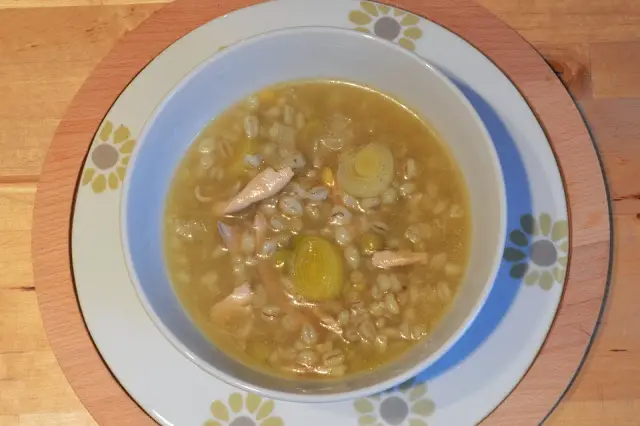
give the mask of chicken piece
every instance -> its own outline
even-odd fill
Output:
[[[271,260],[269,259],[260,259],[257,264],[257,272],[266,292],[268,299],[279,307],[284,312],[300,322],[301,324],[305,320],[304,316],[300,312],[300,311],[294,308],[291,296],[286,291],[280,280]]]
[[[253,312],[250,305],[253,295],[250,285],[246,282],[240,286],[235,288],[233,292],[210,309],[210,318],[230,334],[241,338],[245,338],[251,330],[253,322]]]
[[[222,301],[236,302],[242,305],[247,305],[250,303],[253,293],[249,284],[245,283],[240,286],[235,288],[233,292]]]
[[[250,303],[253,296],[253,293],[249,284],[245,283],[240,286],[236,287],[233,292],[221,301],[215,304],[211,309],[212,313],[215,311],[220,312],[225,311],[231,309],[243,308],[247,307]]]
[[[227,224],[223,222],[218,222],[218,230],[221,237],[223,241],[229,252],[234,253],[238,251],[240,247],[241,243],[241,235],[239,231],[234,227]]]
[[[418,263],[422,264],[426,264],[428,260],[428,255],[425,253],[407,252],[409,251],[402,252],[380,251],[373,254],[372,258],[372,262],[375,267],[385,269]]]
[[[257,175],[229,202],[224,210],[223,214],[229,214],[237,212],[256,202],[263,200],[276,194],[284,188],[294,176],[293,171],[289,166],[276,171],[272,168],[268,168],[261,172]]]
[[[255,215],[253,225],[255,232],[255,242],[256,252],[260,252],[260,251],[263,246],[265,242],[266,234],[267,223],[264,214],[259,210]]]
[[[333,317],[325,312],[321,309],[317,307],[313,307],[311,310],[316,317],[317,317],[319,321],[319,325],[336,334],[341,335],[343,331],[342,327],[338,323]]]

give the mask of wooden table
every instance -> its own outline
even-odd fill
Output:
[[[146,0],[0,0],[0,426],[96,425],[67,383],[48,344],[37,306],[30,259],[31,213],[41,166],[55,128],[74,94],[94,67],[121,35],[133,28],[163,4]],[[602,327],[586,364],[572,389],[549,421],[549,425],[614,426],[638,425],[640,421],[640,313],[637,300],[640,292],[633,284],[640,283],[640,0],[481,0],[482,4],[516,29],[546,57],[562,78],[579,104],[599,145],[604,161],[614,202],[616,239],[613,284]]]

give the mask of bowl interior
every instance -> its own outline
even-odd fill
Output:
[[[127,260],[137,291],[151,318],[170,341],[201,367],[222,380],[271,397],[293,400],[328,401],[380,391],[412,376],[435,361],[460,337],[482,305],[493,283],[501,255],[505,229],[505,200],[502,176],[495,150],[482,123],[462,94],[443,76],[417,56],[396,45],[355,31],[309,27],[277,31],[262,35],[230,47],[202,64],[180,83],[155,111],[140,137],[130,165],[123,206],[123,238]],[[450,148],[465,177],[471,197],[472,229],[470,261],[465,279],[454,304],[425,344],[419,345],[399,360],[368,374],[327,382],[285,380],[257,372],[229,358],[210,344],[188,319],[173,291],[164,266],[162,226],[165,198],[175,170],[190,144],[207,122],[240,99],[261,88],[283,81],[315,78],[345,80],[371,87],[393,96],[430,122]]]

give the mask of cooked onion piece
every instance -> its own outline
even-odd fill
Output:
[[[352,196],[365,198],[368,197],[376,197],[382,194],[390,185],[394,176],[394,158],[390,148],[379,143],[371,143],[357,151],[344,154],[340,159],[340,163],[338,169],[338,180],[341,188]]]
[[[335,298],[341,293],[343,282],[343,258],[339,250],[330,241],[318,236],[305,236],[296,241],[293,256],[293,279],[294,289],[299,296],[311,301],[323,301]]]

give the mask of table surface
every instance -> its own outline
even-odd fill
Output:
[[[72,426],[96,424],[70,388],[49,346],[39,313],[33,281],[30,253],[32,210],[41,167],[52,136],[72,97],[99,61],[122,35],[135,27],[163,4],[153,0],[0,0],[0,426]],[[602,326],[586,363],[574,386],[547,423],[553,426],[571,425],[592,426],[637,426],[640,412],[640,311],[636,306],[640,290],[633,284],[640,282],[640,90],[640,0],[480,0],[481,4],[507,22],[541,52],[559,74],[582,110],[602,153],[613,200],[616,237],[613,282]]]

